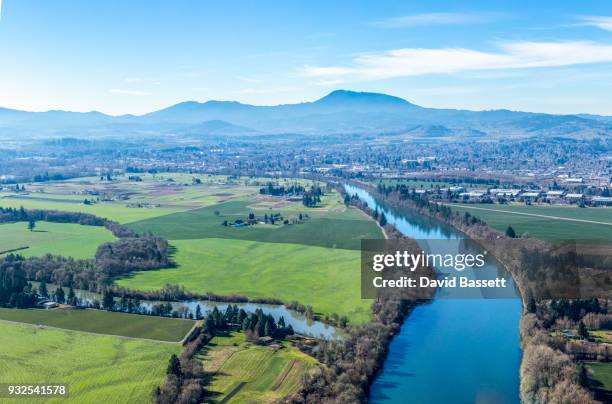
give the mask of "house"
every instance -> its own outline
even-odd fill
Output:
[[[541,191],[536,190],[534,191],[526,191],[519,195],[519,197],[522,201],[527,202],[533,202],[537,200],[540,196],[541,195]]]
[[[546,193],[546,200],[549,202],[559,202],[563,196],[565,192],[566,191],[560,190],[552,190],[547,192]]]
[[[51,309],[59,307],[59,304],[55,302],[50,301],[46,301],[48,302],[43,303],[43,307],[46,309]]]
[[[273,342],[273,338],[269,336],[265,336],[263,337],[259,337],[256,342],[257,345],[268,345]]]
[[[580,193],[569,193],[565,195],[565,199],[570,202],[576,202],[584,198],[584,195]]]
[[[514,189],[490,189],[489,192],[492,196],[501,197],[516,197],[520,192],[520,190]]]
[[[594,197],[591,199],[591,203],[598,206],[612,206],[612,197]]]

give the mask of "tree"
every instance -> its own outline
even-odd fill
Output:
[[[28,223],[28,227],[29,231],[33,231],[36,225],[35,221],[32,219],[30,219]]]
[[[177,354],[172,354],[171,358],[170,358],[166,373],[170,375],[171,374],[176,376],[180,378],[183,375],[181,367],[180,361],[176,355]]]
[[[510,226],[508,226],[506,230],[506,235],[511,238],[516,238],[516,233],[514,229]]]
[[[73,287],[71,286],[68,293],[67,300],[68,304],[72,305],[76,305],[76,296]]]
[[[58,287],[55,292],[54,294],[56,302],[61,304],[65,303],[65,293],[62,287]]]
[[[536,313],[536,304],[535,300],[532,296],[530,297],[529,298],[527,304],[527,312],[530,313]]]
[[[201,308],[199,304],[197,304],[195,312],[195,316],[196,320],[201,320],[203,318],[202,315]]]
[[[589,335],[588,329],[582,321],[580,321],[578,325],[578,334],[580,338],[584,339],[588,339]]]
[[[108,310],[112,310],[114,307],[114,295],[112,291],[110,290],[106,290],[103,294],[103,298],[102,305],[104,309]]]
[[[39,288],[39,292],[40,296],[46,298],[49,296],[48,291],[46,284],[45,280],[41,281]]]
[[[384,226],[388,223],[385,215],[382,211],[380,215],[379,222],[380,226],[384,227]]]

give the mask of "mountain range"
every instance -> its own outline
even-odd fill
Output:
[[[257,106],[231,101],[184,102],[153,112],[138,116],[132,115],[112,116],[97,112],[80,113],[55,110],[43,112],[31,112],[0,108],[0,136],[31,136],[42,137],[64,135],[89,137],[111,135],[171,135],[197,137],[212,135],[303,134],[314,135],[337,134],[380,134],[424,138],[482,138],[548,136],[582,137],[609,136],[612,130],[612,117],[592,115],[559,115],[501,110],[478,111],[426,108],[411,103],[401,98],[383,94],[337,90],[313,102],[272,106]]]

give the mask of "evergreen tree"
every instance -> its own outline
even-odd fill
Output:
[[[69,289],[67,300],[68,304],[72,305],[76,305],[76,296],[73,288],[72,285]]]
[[[180,378],[183,375],[181,367],[180,361],[176,355],[177,354],[172,354],[171,358],[170,358],[166,373],[170,375],[171,374],[176,376]]]
[[[36,224],[34,220],[32,219],[30,219],[28,223],[28,228],[30,232],[34,231],[34,229],[36,226]]]
[[[200,320],[202,319],[202,315],[201,308],[199,304],[197,304],[195,312],[195,316],[196,320]]]
[[[580,321],[578,327],[578,334],[580,338],[584,339],[588,339],[589,335],[588,329],[582,321]]]
[[[384,212],[381,212],[379,222],[379,224],[383,227],[387,224],[387,220],[385,215]]]
[[[510,226],[508,226],[506,230],[506,235],[511,238],[516,238],[516,233],[514,229]]]
[[[47,288],[45,280],[41,281],[39,288],[39,293],[41,297],[48,298],[49,294]]]
[[[57,303],[64,304],[65,302],[65,293],[62,287],[58,287],[55,292],[54,294],[55,300]]]

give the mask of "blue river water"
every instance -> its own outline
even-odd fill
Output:
[[[454,290],[438,289],[435,298],[429,303],[417,306],[405,321],[401,329],[390,345],[388,357],[381,372],[371,387],[370,401],[374,403],[491,403],[508,404],[519,403],[519,370],[521,355],[519,336],[519,324],[521,313],[521,302],[511,277],[494,258],[488,257],[485,269],[477,275],[465,272],[468,277],[489,278],[502,277],[506,279],[509,286],[503,293],[487,295],[487,291],[476,290],[472,296],[456,295]],[[419,215],[410,210],[390,208],[381,204],[364,190],[347,184],[346,191],[351,195],[356,195],[370,207],[384,213],[388,221],[405,235],[416,239],[421,247],[429,253],[447,253],[451,250],[483,252],[478,245],[465,239],[462,234],[433,220]],[[440,272],[447,272],[447,268],[435,268]]]

